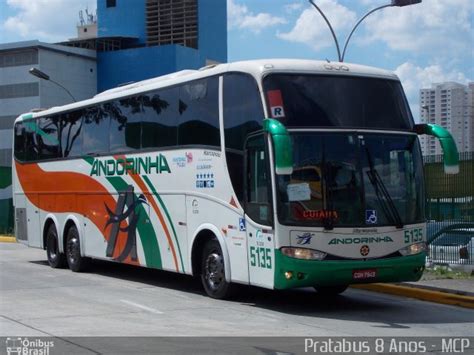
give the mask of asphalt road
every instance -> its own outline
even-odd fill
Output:
[[[474,311],[460,308],[352,289],[331,300],[322,299],[311,289],[279,292],[244,286],[233,301],[214,300],[205,296],[199,283],[188,276],[104,262],[95,262],[89,273],[74,273],[66,269],[51,269],[47,264],[44,250],[30,249],[16,243],[0,243],[0,336],[153,336],[383,336],[472,336],[474,328]]]

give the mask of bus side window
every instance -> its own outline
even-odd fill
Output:
[[[212,77],[187,83],[179,87],[179,99],[178,108],[179,116],[178,139],[178,145],[203,145],[220,147],[219,113],[218,90],[218,77]]]
[[[15,124],[14,132],[15,132],[14,152],[15,158],[21,161],[25,161],[25,129],[23,123],[19,122],[20,123]]]
[[[107,154],[109,151],[109,117],[104,109],[102,105],[99,106],[85,109],[83,126],[84,124],[83,141],[83,154],[95,155],[96,154]]]
[[[123,152],[129,152],[140,148],[141,130],[141,121],[143,116],[143,98],[147,96],[140,95],[130,97],[117,100],[104,104],[104,107],[107,108],[106,112],[110,119],[109,140],[110,153]]]
[[[154,91],[145,95],[142,107],[143,111],[142,132],[141,143],[142,141],[142,148],[149,148],[172,147],[177,146],[178,112],[178,88],[167,88]]]
[[[246,212],[255,222],[266,225],[272,224],[272,218],[269,169],[268,164],[268,158],[266,158],[264,135],[262,134],[251,138],[247,141],[246,154],[247,159],[246,166]]]
[[[59,116],[54,116],[52,117],[42,117],[37,120],[36,141],[38,145],[38,160],[49,159],[56,159],[61,157],[60,145],[59,138]]]
[[[69,112],[61,115],[60,119],[62,122],[62,129],[60,133],[62,156],[66,158],[69,157],[79,157],[82,153],[82,140],[83,122],[82,117],[85,110],[76,110],[78,111]]]
[[[25,150],[24,161],[36,161],[38,158],[38,145],[36,139],[36,121],[32,119],[24,121],[25,133],[24,140],[25,138]]]
[[[263,108],[257,84],[254,78],[249,75],[240,73],[232,73],[224,76],[224,96],[223,100],[224,124],[226,156],[228,169],[234,191],[242,206],[243,204],[244,191],[243,184],[244,156],[244,145],[247,135],[262,128],[262,122],[264,117]]]

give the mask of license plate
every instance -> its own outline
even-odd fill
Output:
[[[377,270],[375,269],[365,269],[363,270],[353,270],[352,274],[353,280],[372,279],[376,278],[377,276]]]

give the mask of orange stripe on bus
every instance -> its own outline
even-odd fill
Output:
[[[109,217],[105,207],[105,203],[111,210],[115,210],[116,205],[116,201],[107,189],[101,184],[87,175],[73,172],[49,172],[45,171],[37,164],[22,164],[15,162],[16,171],[23,191],[31,203],[41,210],[54,213],[76,213],[87,217],[102,233],[105,240],[109,239],[105,227]],[[127,239],[127,233],[120,231],[118,237],[116,247],[114,251],[113,258],[118,257],[124,249]],[[138,261],[133,261],[129,255],[124,262],[130,264],[139,265]]]

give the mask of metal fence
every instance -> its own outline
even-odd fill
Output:
[[[426,191],[427,240],[430,248],[429,261],[438,264],[451,264],[474,265],[474,152],[464,152],[459,154],[460,166],[460,174],[452,175],[445,174],[443,168],[443,159],[441,155],[429,156],[424,156],[424,166]]]

